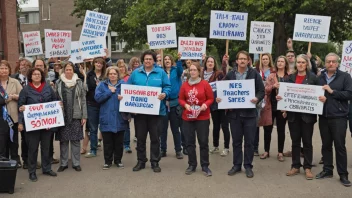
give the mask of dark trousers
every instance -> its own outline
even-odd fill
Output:
[[[213,123],[213,146],[215,147],[219,147],[220,130],[220,126],[222,130],[224,135],[224,148],[225,148],[229,149],[230,135],[229,127],[229,123],[226,115],[225,114],[225,110],[214,110],[216,111],[211,111],[211,115]]]
[[[26,137],[28,148],[28,172],[31,173],[35,173],[36,171],[37,160],[38,154],[38,149],[40,143],[41,153],[41,157],[42,171],[45,172],[51,171],[51,163],[49,151],[50,147],[50,143],[52,135],[52,132],[49,130],[47,130],[43,129],[45,130],[40,130],[28,132],[26,132]]]
[[[334,168],[333,163],[333,154],[332,147],[334,143],[336,158],[337,171],[339,175],[348,175],[347,166],[347,156],[345,144],[347,125],[347,118],[325,118],[320,115],[319,122],[319,126],[322,142],[322,152],[324,164],[324,170],[327,171],[332,172]]]
[[[302,166],[300,158],[301,148],[301,141],[303,144],[303,149],[304,159],[303,168],[306,169],[311,169],[312,167],[313,150],[312,141],[313,132],[315,123],[307,123],[303,121],[302,117],[297,114],[296,113],[296,118],[294,122],[288,122],[292,144],[292,168],[294,168],[298,169]]]
[[[257,152],[258,152],[259,148],[259,127],[256,127],[256,130],[254,142],[254,151]]]
[[[105,164],[112,164],[113,160],[115,164],[121,163],[121,162],[123,155],[123,145],[124,135],[124,131],[120,131],[116,133],[110,132],[102,132],[103,140],[104,144],[104,154]]]
[[[282,112],[279,110],[275,110],[277,111],[272,111],[272,118],[273,124],[275,119],[276,119],[277,128],[278,140],[278,153],[283,153],[285,138],[285,133],[286,119],[282,116]],[[270,149],[271,138],[273,127],[273,125],[268,125],[270,126],[264,126],[264,150],[269,153]]]
[[[169,113],[168,111],[166,116],[163,116],[163,127],[161,135],[161,150],[165,152],[167,151],[167,140],[168,132],[169,120],[170,122],[171,132],[172,132],[174,143],[174,148],[176,152],[180,152],[182,150],[181,145],[181,134],[180,130],[182,130],[182,119],[177,115],[176,110],[177,107],[171,107]]]
[[[8,138],[6,149],[6,158],[8,158],[17,161],[20,165],[21,163],[20,158],[18,154],[19,143],[18,142],[18,123],[15,123],[13,127],[12,127],[14,132],[13,139],[13,141],[12,142],[9,135]]]
[[[183,120],[183,128],[186,141],[188,156],[188,165],[196,167],[197,165],[196,144],[196,135],[198,140],[200,151],[200,161],[201,167],[208,167],[209,165],[209,144],[208,146],[209,138],[209,128],[210,122],[211,121],[207,120],[187,121]]]
[[[28,148],[26,138],[26,133],[24,129],[22,132],[21,130],[21,155],[23,163],[24,164],[28,164]]]
[[[129,148],[130,146],[130,123],[128,123],[128,127],[124,132],[124,148]]]
[[[53,161],[54,156],[53,158],[54,152],[54,141],[55,133],[53,132],[52,131],[51,135],[50,139],[51,137],[49,152],[50,161]]]
[[[7,150],[7,144],[9,140],[9,133],[0,133],[0,158],[6,158]]]
[[[256,119],[255,117],[251,118],[252,117],[248,118],[240,117],[238,114],[236,119],[230,118],[229,119],[233,144],[233,165],[236,167],[241,167],[243,162],[243,165],[245,169],[254,167],[252,165],[254,154],[254,142],[256,130]],[[242,148],[243,138],[244,140],[244,152],[243,154]]]
[[[148,160],[146,156],[146,139],[149,131],[150,143],[150,162],[153,163],[158,163],[160,160],[160,136],[162,128],[162,116],[158,115],[153,115],[137,114],[134,119],[135,128],[135,132],[137,137],[137,158],[139,162],[146,163]]]

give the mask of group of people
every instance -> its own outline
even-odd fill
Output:
[[[200,167],[206,176],[211,176],[212,172],[209,168],[209,154],[220,153],[221,157],[230,154],[230,137],[232,137],[233,165],[227,175],[232,175],[241,172],[243,165],[247,178],[254,177],[252,161],[255,155],[258,155],[259,127],[264,127],[264,152],[260,156],[260,160],[270,157],[271,134],[276,120],[278,139],[278,150],[277,159],[281,162],[285,160],[284,146],[286,122],[288,122],[292,144],[292,164],[286,176],[298,175],[303,165],[306,179],[310,180],[314,178],[312,171],[312,160],[313,156],[312,137],[318,115],[277,110],[277,104],[282,98],[278,93],[281,82],[324,86],[325,94],[318,98],[324,105],[323,114],[319,116],[319,126],[322,142],[322,154],[323,170],[314,177],[318,179],[332,177],[334,169],[332,147],[334,142],[336,157],[337,171],[344,186],[351,186],[347,170],[347,156],[345,143],[349,110],[349,102],[352,98],[352,80],[350,75],[339,70],[339,56],[330,52],[325,58],[325,69],[318,72],[312,65],[311,54],[301,54],[296,57],[294,51],[288,51],[286,56],[279,56],[274,62],[270,54],[262,54],[256,67],[252,67],[250,54],[245,51],[239,51],[236,56],[234,65],[229,68],[229,56],[225,54],[220,67],[214,57],[206,56],[200,61],[187,59],[185,69],[179,52],[176,62],[171,55],[161,56],[150,50],[143,52],[140,60],[134,56],[128,65],[121,61],[115,66],[108,65],[104,56],[89,60],[90,70],[86,73],[82,65],[75,65],[70,62],[60,63],[61,67],[55,70],[55,81],[47,79],[48,68],[43,60],[37,59],[32,64],[26,59],[19,60],[19,72],[10,78],[11,68],[7,61],[0,61],[0,102],[2,119],[0,119],[0,157],[9,157],[21,163],[18,153],[18,132],[21,132],[22,141],[21,145],[23,166],[28,167],[30,181],[37,181],[36,171],[39,142],[41,146],[41,167],[44,175],[58,176],[51,168],[53,149],[53,137],[60,142],[60,166],[57,172],[61,172],[68,168],[68,156],[71,151],[72,168],[81,172],[80,155],[84,153],[90,140],[90,150],[85,156],[89,158],[97,157],[98,137],[98,129],[102,133],[104,161],[103,169],[107,170],[114,164],[118,167],[123,167],[122,159],[124,151],[130,154],[130,123],[133,118],[137,145],[137,164],[133,167],[133,171],[144,169],[148,160],[146,152],[146,139],[149,132],[150,142],[150,163],[154,172],[162,172],[159,163],[161,158],[167,156],[167,133],[170,122],[176,159],[183,159],[184,155],[188,155],[188,167],[185,172],[188,176],[195,172],[198,165],[196,151],[196,136],[198,141],[200,152]],[[157,97],[160,101],[159,115],[151,115],[120,112],[121,84],[157,87],[161,87],[161,93]],[[257,108],[239,109],[218,109],[218,104],[222,102],[209,83],[224,80],[245,80],[253,79],[255,83],[255,97],[250,100]],[[59,101],[64,113],[65,126],[57,128],[39,130],[26,132],[23,114],[26,105],[49,102]],[[209,149],[209,133],[210,117],[213,125],[213,147]],[[220,129],[222,129],[224,138],[224,149],[220,152],[219,145]],[[89,133],[82,130],[86,124]],[[300,156],[305,156],[302,166]],[[84,139],[82,148],[80,142]],[[160,57],[162,62],[157,62]]]

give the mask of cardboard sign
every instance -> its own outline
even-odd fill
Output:
[[[30,32],[23,32],[23,38],[25,55],[26,57],[39,55],[43,54],[41,39],[40,35],[40,31],[34,31]]]
[[[248,13],[233,12],[221,11],[212,10],[211,12],[210,31],[210,38],[220,39],[237,40],[246,40],[246,33],[247,27]]]
[[[331,16],[327,16],[309,15],[296,14],[295,24],[294,29],[293,40],[300,41],[310,42],[327,43],[328,41],[329,32]]]
[[[274,32],[274,22],[266,22],[252,21],[251,23],[250,36],[249,49],[249,53],[257,54],[258,53],[272,53],[273,38]]]
[[[160,105],[161,101],[158,99],[158,95],[162,94],[161,93],[161,88],[159,87],[140,86],[134,85],[122,84],[121,87],[121,96],[123,96],[123,98],[120,102],[120,112],[125,112],[145,114],[155,115],[159,115]]]
[[[230,109],[251,108],[255,108],[256,106],[255,104],[250,101],[251,100],[255,98],[255,84],[254,79],[250,79],[248,80],[232,80],[220,81],[216,81],[217,93],[217,97],[222,99],[222,101],[218,103],[218,108],[221,109]]]
[[[74,41],[72,42],[71,43],[71,56],[69,60],[71,62],[75,64],[78,63],[82,63],[84,59],[83,59],[80,47],[80,42],[78,41]]]
[[[93,38],[101,37],[105,38],[107,33],[111,16],[111,15],[106,14],[87,10],[81,32],[80,39],[81,40],[84,38],[82,37]]]
[[[339,69],[342,71],[350,73],[352,76],[352,41],[344,41],[343,44],[342,52],[342,56],[341,63]]]
[[[71,41],[72,35],[71,31],[51,30],[46,29],[44,30],[45,34],[45,56],[46,58],[57,57],[66,57],[70,55],[71,53]]]
[[[321,86],[309,85],[302,84],[286,83],[280,83],[280,86],[278,95],[282,97],[282,100],[278,101],[277,108],[278,110],[282,110],[294,112],[297,112],[322,115],[323,111],[323,107],[324,103],[319,101],[319,96],[324,96],[324,91]]]
[[[82,55],[83,59],[87,59],[91,58],[100,57],[106,56],[104,49],[106,49],[106,42],[105,37],[93,38],[82,37],[84,38],[81,41],[80,39],[80,43],[81,57]]]
[[[174,23],[167,23],[167,24],[147,25],[147,32],[149,48],[152,49],[156,49],[173,48],[177,47],[176,25],[175,23]]]
[[[23,112],[26,130],[28,132],[43,129],[48,129],[57,127],[65,125],[64,120],[62,109],[59,103],[59,101],[53,101],[55,102],[42,103],[30,105],[25,105],[25,111]]]
[[[178,52],[181,52],[182,54],[181,58],[182,60],[187,59],[200,59],[201,61],[203,54],[207,53],[206,52],[206,38],[186,37],[179,37],[178,42]]]

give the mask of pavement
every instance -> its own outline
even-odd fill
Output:
[[[154,173],[147,162],[146,169],[133,173],[132,168],[137,162],[135,149],[136,144],[131,139],[132,154],[124,154],[123,161],[125,168],[121,169],[114,166],[109,170],[101,170],[104,162],[101,148],[96,158],[87,159],[82,156],[81,160],[82,172],[75,172],[69,162],[69,168],[54,178],[42,174],[41,170],[37,170],[38,181],[34,183],[29,181],[27,170],[18,169],[14,194],[0,193],[0,198],[68,198],[135,197],[145,197],[182,198],[186,197],[203,198],[225,198],[239,197],[254,198],[263,197],[267,198],[286,197],[317,197],[321,198],[352,197],[352,187],[348,188],[340,184],[338,175],[335,169],[334,178],[319,180],[306,180],[302,168],[301,174],[290,177],[286,176],[286,172],[290,169],[291,159],[286,157],[284,162],[279,162],[276,158],[277,152],[277,136],[275,127],[272,134],[271,151],[271,157],[262,161],[258,156],[254,158],[253,169],[255,176],[250,179],[245,176],[244,170],[234,176],[228,176],[227,172],[232,166],[232,148],[229,156],[221,157],[219,153],[210,155],[210,168],[213,173],[213,177],[205,177],[198,166],[196,173],[186,176],[184,172],[188,166],[186,156],[181,160],[176,159],[173,147],[173,138],[169,128],[167,157],[160,159],[161,173]],[[314,162],[317,166],[312,169],[314,175],[322,171],[322,165],[319,165],[321,144],[320,134],[316,123],[313,140],[314,154]],[[352,161],[351,154],[352,144],[351,135],[348,129],[346,143],[348,154],[348,171],[352,173]],[[291,142],[288,129],[286,133],[285,151],[290,150]],[[260,138],[260,153],[263,153],[263,132],[261,127]],[[59,143],[55,141],[55,158],[59,158]],[[221,133],[220,142],[220,150],[223,149],[223,137]],[[55,172],[60,165],[56,164],[51,167]],[[212,133],[210,133],[209,146],[212,147]],[[131,137],[135,136],[132,124],[131,129]],[[199,147],[197,147],[198,158],[199,160]],[[149,146],[147,152],[149,156]]]

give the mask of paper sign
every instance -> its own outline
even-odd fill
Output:
[[[178,42],[178,52],[181,52],[182,54],[181,58],[182,60],[187,59],[200,59],[201,61],[203,54],[207,53],[206,52],[206,38],[186,37],[179,37]]]
[[[40,31],[34,31],[30,32],[23,32],[23,38],[25,55],[26,57],[39,55],[43,54],[41,39],[40,35]]]
[[[264,53],[272,53],[273,38],[274,32],[274,22],[266,22],[252,21],[251,23],[250,36],[249,49],[249,53],[257,54]]]
[[[71,31],[51,30],[46,29],[44,30],[45,34],[45,56],[46,58],[57,57],[66,57],[70,55],[71,53],[71,40],[72,36]]]
[[[286,83],[280,83],[280,87],[278,95],[282,97],[282,100],[278,101],[277,108],[279,110],[289,111],[294,112],[298,112],[321,115],[323,112],[323,102],[318,101],[319,96],[324,96],[324,91],[321,86],[309,85],[300,84]]]
[[[80,38],[82,41],[83,37],[94,38],[101,37],[105,38],[107,33],[111,16],[111,15],[106,14],[88,10],[87,9],[81,33]]]
[[[42,103],[30,105],[25,105],[25,111],[23,112],[26,130],[28,132],[42,129],[46,129],[53,128],[65,125],[64,120],[62,109],[59,103],[59,101],[53,101],[55,102]]]
[[[174,23],[167,23],[167,24],[147,25],[147,32],[149,48],[152,49],[156,49],[173,48],[177,47],[176,25],[175,23]]]
[[[121,87],[121,94],[123,98],[120,102],[120,112],[125,112],[145,114],[155,115],[159,115],[160,105],[161,101],[158,99],[158,95],[161,94],[161,88],[159,87],[140,86],[134,85],[122,84]]]
[[[216,81],[217,93],[217,97],[222,99],[222,101],[218,103],[218,108],[221,109],[229,109],[252,108],[256,108],[255,104],[250,101],[251,100],[255,98],[255,84],[254,79],[251,79],[247,80],[232,80],[220,81]]]
[[[331,17],[329,16],[307,15],[297,14],[296,15],[294,30],[293,40],[309,42],[327,43],[328,41],[329,32],[330,24]]]
[[[102,57],[106,55],[104,49],[106,49],[106,41],[105,37],[93,38],[82,37],[84,38],[81,41],[80,39],[80,44],[81,56],[85,59],[93,58],[98,57]]]
[[[343,44],[342,52],[342,56],[341,63],[339,69],[342,71],[350,73],[352,76],[352,41],[344,41]]]
[[[216,86],[216,82],[212,82],[208,84],[211,86],[213,92],[215,92],[217,90]]]
[[[71,56],[69,60],[71,62],[75,64],[78,63],[82,63],[84,59],[83,60],[82,54],[80,48],[80,42],[78,41],[75,41],[71,42]]]
[[[233,12],[221,11],[217,11],[213,10],[211,11],[210,32],[210,38],[222,39],[235,40],[246,40],[246,33],[247,27],[248,13]]]

